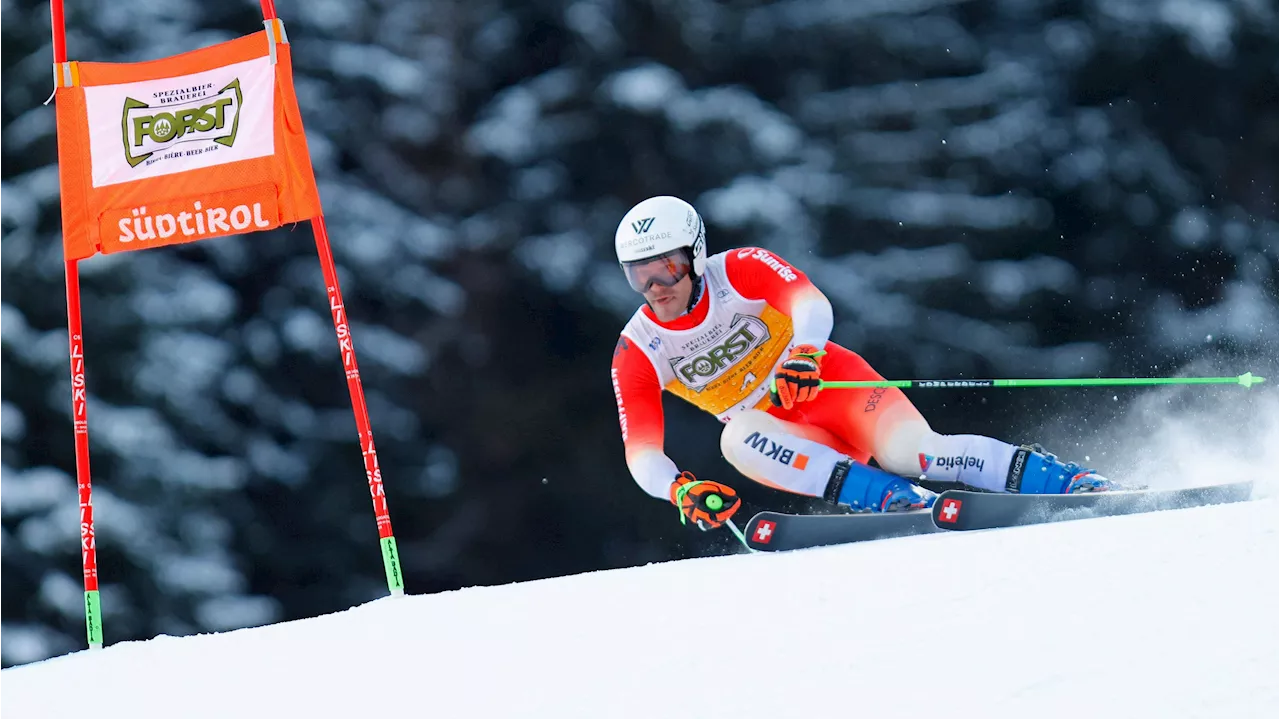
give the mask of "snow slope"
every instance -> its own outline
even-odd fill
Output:
[[[336,615],[221,634],[126,643],[6,670],[0,676],[0,711],[8,717],[340,717],[373,716],[596,717],[1140,717],[1275,717],[1280,706],[1280,548],[1275,496],[1246,503],[979,533],[934,535],[782,554],[743,555],[660,564],[527,583],[377,601]]]

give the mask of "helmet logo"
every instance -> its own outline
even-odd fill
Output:
[[[633,229],[637,235],[643,234],[649,231],[655,219],[654,217],[649,217],[631,223]]]

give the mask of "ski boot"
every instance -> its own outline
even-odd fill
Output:
[[[828,502],[846,505],[854,510],[877,512],[893,512],[925,509],[932,506],[937,495],[916,485],[901,477],[847,458],[837,462],[823,495]]]
[[[879,512],[894,512],[932,508],[937,495],[910,482],[904,478],[898,477],[881,494]]]
[[[1006,492],[1028,494],[1067,494],[1106,491],[1113,489],[1112,482],[1091,469],[1085,469],[1075,462],[1061,462],[1055,455],[1046,452],[1040,444],[1020,446],[1015,452],[1006,483]]]

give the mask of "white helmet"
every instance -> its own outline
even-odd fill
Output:
[[[687,249],[694,277],[701,277],[705,268],[706,260],[705,228],[702,218],[690,204],[674,196],[656,196],[642,201],[626,213],[615,234],[615,248],[618,259],[625,269],[629,263],[652,259],[679,249]]]

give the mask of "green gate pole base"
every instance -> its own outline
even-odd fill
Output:
[[[395,537],[389,536],[380,539],[386,576],[389,590],[392,596],[404,596],[403,577]]]
[[[85,591],[85,612],[88,644],[90,649],[101,649],[103,645],[99,590]]]

